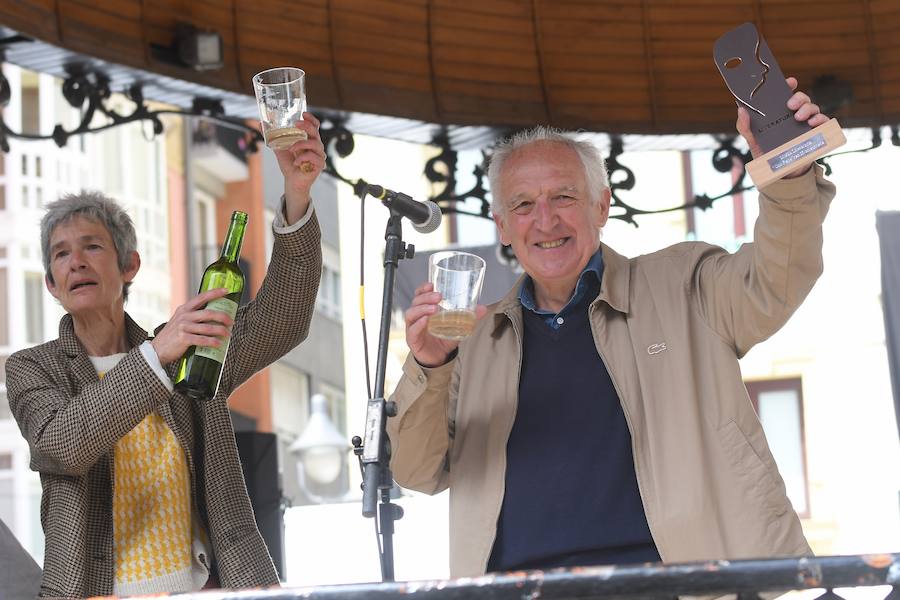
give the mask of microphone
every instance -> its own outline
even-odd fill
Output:
[[[441,223],[442,216],[439,207],[432,201],[420,202],[405,194],[393,191],[374,184],[366,184],[366,192],[375,198],[381,200],[383,204],[410,220],[415,230],[421,233],[429,233],[435,231]]]

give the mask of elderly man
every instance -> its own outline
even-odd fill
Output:
[[[234,320],[224,312],[205,309],[208,302],[225,295],[227,289],[208,290],[180,306],[152,340],[123,310],[129,287],[141,266],[132,219],[112,200],[97,193],[77,193],[50,204],[40,226],[47,287],[65,310],[56,340],[14,353],[6,363],[9,404],[31,451],[31,468],[39,472],[42,484],[41,519],[47,541],[40,596],[74,597],[182,592],[211,587],[235,588],[278,585],[278,577],[256,524],[245,487],[227,405],[230,392],[301,342],[309,330],[321,268],[320,233],[310,200],[310,188],[326,163],[315,118],[307,112],[297,125],[309,138],[275,154],[286,183],[281,212],[275,216],[272,260],[256,298],[238,310]],[[197,402],[172,388],[178,360],[190,346],[219,346],[231,330],[231,344],[216,397]]]
[[[394,395],[400,413],[389,422],[393,472],[400,485],[433,494],[450,487],[450,568],[452,576],[472,576],[488,571],[658,561],[666,562],[811,553],[741,379],[738,358],[779,329],[807,295],[822,269],[822,222],[835,191],[817,168],[796,172],[762,190],[754,241],[733,254],[704,243],[684,243],[629,260],[598,240],[609,213],[610,192],[602,159],[594,146],[540,127],[516,136],[495,149],[489,170],[494,217],[502,243],[511,245],[526,274],[501,302],[482,310],[474,333],[459,345],[427,334],[427,319],[436,312],[440,295],[424,283],[406,314],[406,339],[411,352]],[[827,119],[805,94],[796,92],[787,103],[797,119],[816,127]],[[746,112],[739,108],[737,128],[759,156]]]

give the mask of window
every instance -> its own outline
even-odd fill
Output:
[[[4,477],[0,477],[0,519],[7,523],[15,523],[15,514],[14,481],[11,475]]]
[[[130,176],[132,189],[137,196],[142,199],[150,197],[149,182],[150,179],[147,166],[150,159],[148,152],[150,149],[150,144],[143,140],[139,141],[132,141],[129,148],[131,155],[130,160],[136,165],[141,166],[132,170]],[[133,139],[139,128],[138,126],[132,125],[129,129],[132,136],[124,135],[123,140],[126,144]]]
[[[328,402],[329,415],[336,427],[342,434],[347,435],[347,427],[346,404],[345,397],[343,391],[337,387],[331,385],[321,381],[319,388],[320,393],[324,395]]]
[[[341,275],[339,268],[340,262],[338,252],[326,245],[323,245],[323,266],[319,290],[316,303],[317,310],[330,317],[339,321],[342,317]]]
[[[271,386],[273,427],[277,433],[291,437],[298,437],[308,421],[309,410],[309,378],[306,373],[283,363],[273,363],[269,369]]]
[[[41,273],[25,273],[25,299],[26,343],[39,343],[44,341],[43,323],[44,319],[43,302],[43,278]]]
[[[14,490],[15,486],[14,475],[12,471],[13,463],[13,454],[6,452],[0,452],[0,518],[6,523],[15,523],[15,505]]]
[[[22,175],[28,175],[28,159],[27,155],[23,154],[21,157],[21,167]]]
[[[803,417],[802,387],[800,378],[746,382],[748,392],[764,429],[768,443],[785,483],[788,496],[799,516],[809,518],[808,487],[805,454],[805,437]]]
[[[41,177],[42,173],[42,166],[41,157],[36,155],[35,160],[35,176],[37,177]]]
[[[14,419],[9,405],[7,393],[5,384],[0,384],[0,420],[5,420]]]
[[[220,250],[216,237],[215,212],[215,201],[211,196],[197,189],[195,195],[193,233],[192,238],[194,242],[193,254],[192,279],[198,281],[205,268],[218,257]]]
[[[273,431],[278,435],[278,461],[281,466],[283,493],[290,498],[299,499],[301,495],[297,471],[297,457],[289,452],[290,445],[302,432],[308,422],[309,414],[309,378],[307,374],[284,363],[275,363],[269,366]]]
[[[21,105],[22,133],[27,134],[36,135],[40,135],[40,116],[39,83],[37,74],[23,71],[22,76]]]
[[[338,318],[340,318],[341,310],[341,280],[339,272],[334,272],[331,283],[332,284],[331,295],[334,300],[338,315]]]
[[[7,291],[7,269],[4,267],[0,267],[0,345],[5,346],[9,344],[9,321],[8,314]]]
[[[324,314],[337,320],[341,319],[340,289],[341,281],[340,273],[336,271],[327,265],[323,265],[321,280],[316,304],[318,309]]]
[[[274,222],[275,212],[267,207],[264,211],[265,227],[264,226],[265,234],[265,256],[266,266],[268,266],[271,260],[274,242],[274,234],[272,224]]]
[[[127,158],[120,142],[118,131],[112,130],[100,134],[99,139],[102,148],[104,159],[101,167],[106,186],[113,194],[124,194],[125,168],[124,163]],[[63,180],[62,164],[59,179]],[[78,139],[82,140],[87,136],[81,135]]]

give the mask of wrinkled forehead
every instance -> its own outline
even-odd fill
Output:
[[[49,238],[50,247],[52,248],[73,239],[92,239],[111,240],[112,236],[104,224],[92,216],[80,213],[77,213],[70,216],[56,224],[51,231]]]
[[[535,191],[561,190],[566,189],[576,191],[586,187],[586,175],[584,166],[578,153],[570,147],[562,143],[550,141],[538,141],[519,148],[508,157],[503,166],[500,176],[502,194],[507,199],[530,190]]]

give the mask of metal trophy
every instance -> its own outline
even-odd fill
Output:
[[[766,43],[753,24],[748,22],[724,34],[714,44],[714,60],[727,86],[738,102],[747,109],[753,134],[765,154],[747,163],[747,171],[757,188],[762,188],[794,170],[808,165],[846,143],[846,139],[837,120],[833,118],[815,128],[794,119],[794,113],[785,106],[792,93],[779,66]]]

